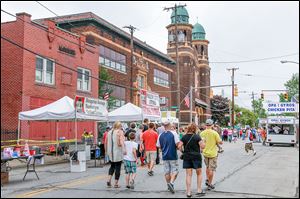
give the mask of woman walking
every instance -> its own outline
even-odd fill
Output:
[[[186,134],[182,137],[179,147],[180,150],[183,151],[183,168],[186,169],[186,193],[187,197],[191,197],[191,185],[193,169],[197,170],[196,171],[197,177],[197,196],[201,196],[205,195],[205,193],[202,188],[202,158],[201,153],[199,148],[204,149],[205,145],[204,144],[201,140],[201,138],[197,133],[196,135],[197,130],[197,126],[193,123],[188,126],[188,130]]]
[[[108,133],[106,141],[105,146],[110,162],[111,165],[109,170],[108,175],[107,187],[111,188],[111,180],[113,175],[115,174],[115,183],[114,188],[120,188],[119,183],[120,174],[121,170],[121,166],[123,159],[124,143],[125,139],[124,134],[122,127],[121,122],[115,122],[115,123],[112,130]]]

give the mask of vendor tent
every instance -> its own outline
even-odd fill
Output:
[[[160,121],[161,119],[161,117],[153,116],[145,116],[143,113],[141,108],[131,103],[128,103],[123,106],[109,113],[108,114],[108,119],[110,122],[119,121],[141,121],[145,118],[148,118],[149,120],[156,121]]]
[[[74,104],[74,100],[67,96],[64,97],[54,102],[42,107],[33,110],[22,112],[19,113],[19,120],[24,120],[43,121],[58,120],[62,121],[73,120],[76,118],[78,120],[87,120],[106,121],[107,119],[107,113],[102,114],[105,116],[99,116],[93,115],[93,116],[82,113],[75,112]]]
[[[54,102],[42,107],[28,111],[21,112],[19,113],[18,136],[18,141],[20,138],[20,120],[35,121],[74,121],[75,123],[75,131],[76,141],[77,139],[77,120],[86,120],[103,121],[107,121],[107,114],[108,114],[107,110],[101,115],[88,115],[84,113],[80,113],[75,111],[74,102],[74,100],[67,96],[64,97]],[[56,131],[56,136],[58,140],[58,137],[57,133]],[[77,140],[76,142],[76,149],[77,147]]]

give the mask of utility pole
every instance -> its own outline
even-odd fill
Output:
[[[166,8],[163,9],[168,11],[170,10],[174,10],[175,14],[175,39],[176,55],[176,59],[177,77],[177,102],[178,116],[178,124],[179,122],[178,127],[180,124],[180,92],[180,72],[179,67],[178,50],[178,39],[177,22],[177,8],[181,7],[185,7],[187,5],[179,5],[175,4],[175,6]],[[193,100],[191,99],[190,99],[191,101]]]
[[[254,100],[255,97],[254,96],[258,94],[256,93],[253,92],[253,90],[251,94],[252,98],[251,96],[252,100],[253,111],[255,114],[255,109],[254,102],[255,98]]]
[[[125,28],[126,28],[130,30],[131,38],[131,42],[130,40],[131,46],[131,61],[130,76],[131,86],[132,88],[133,86],[133,49],[134,51],[133,42],[133,33],[137,28],[131,25],[127,26],[122,27]],[[131,87],[130,91],[130,102],[133,103],[133,90]]]
[[[233,130],[234,128],[234,121],[235,123],[234,118],[234,72],[240,68],[230,68],[226,70],[231,71],[232,71],[232,77],[231,75],[232,81],[232,105],[231,109],[232,107],[231,116],[231,122],[233,123],[231,123]]]
[[[193,97],[193,87],[191,84],[190,89],[190,123],[192,123],[192,109],[193,105],[192,107],[193,99],[192,101]]]

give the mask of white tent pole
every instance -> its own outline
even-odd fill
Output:
[[[58,148],[59,144],[58,143],[58,126],[57,122],[58,122],[56,119],[55,123],[56,127],[56,158],[58,154]]]
[[[78,150],[77,145],[77,119],[75,115],[75,144],[76,152]]]
[[[22,121],[18,120],[18,130],[17,134],[18,132],[17,137],[18,135],[17,140],[17,144],[19,144],[20,136],[20,122]]]

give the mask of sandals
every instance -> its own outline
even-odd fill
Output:
[[[209,183],[208,179],[206,179],[205,184],[207,187],[209,184]]]
[[[116,184],[115,186],[114,184],[114,188],[121,188],[121,186]]]
[[[111,182],[107,182],[107,187],[110,188],[112,187]]]
[[[211,185],[208,185],[208,186],[207,190],[211,190],[215,189],[215,186]]]
[[[203,190],[200,192],[196,193],[196,196],[200,196],[200,197],[205,195],[206,194],[204,190]]]
[[[185,195],[188,197],[186,198],[191,198],[193,196],[190,194]]]

